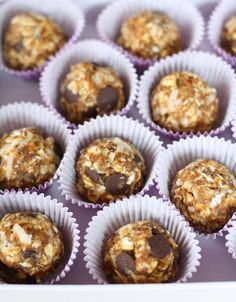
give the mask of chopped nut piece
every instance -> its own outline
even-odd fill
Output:
[[[16,236],[16,237],[20,242],[21,243],[25,245],[31,245],[32,241],[32,236],[27,234],[23,228],[17,224],[16,223],[13,227],[13,232]]]

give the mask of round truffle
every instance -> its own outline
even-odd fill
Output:
[[[225,50],[225,51],[234,56],[236,56],[236,16],[232,16],[224,25],[222,32],[221,39],[221,45]]]
[[[110,114],[118,111],[125,106],[125,100],[124,85],[120,77],[114,70],[109,67],[99,65],[95,63],[87,62],[81,62],[70,67],[70,71],[65,77],[60,86],[60,93],[59,106],[65,118],[72,123],[78,124],[95,117],[98,115]]]
[[[47,61],[49,57],[57,52],[65,43],[65,38],[62,30],[59,25],[47,17],[39,14],[28,12],[30,13],[21,13],[16,15],[10,20],[5,32],[3,48],[4,54],[4,60],[9,67],[16,70],[24,70],[31,69],[42,66]]]
[[[178,172],[176,177],[173,183],[171,192],[172,200],[180,211],[194,228],[200,232],[207,233],[213,233],[223,228],[236,210],[236,178],[230,170],[220,163],[213,160],[197,159]]]
[[[180,132],[201,132],[208,131],[214,128],[214,126],[218,117],[219,107],[219,101],[217,97],[216,89],[209,87],[205,81],[200,77],[190,72],[185,71],[181,72],[176,72],[163,77],[153,90],[150,97],[151,113],[153,121],[165,129]]]
[[[141,190],[144,184],[145,174],[145,166],[143,157],[137,149],[129,142],[114,136],[113,138],[109,138],[99,139],[95,141],[82,151],[76,163],[77,179],[77,187],[78,191],[87,201],[98,204],[104,203],[135,194]]]
[[[5,134],[0,140],[0,189],[24,189],[39,185],[51,179],[54,175],[60,163],[60,158],[56,152],[56,144],[53,138],[51,136],[44,138],[39,129],[33,128],[23,128],[12,131],[10,134]]]
[[[162,283],[171,282],[174,280],[179,265],[180,255],[178,246],[168,231],[164,229],[157,223],[150,221],[138,221],[138,222],[127,224],[115,232],[109,239],[106,246],[104,261],[105,269],[108,277],[116,283]]]
[[[0,260],[2,263],[0,267],[1,275],[6,277],[8,283],[41,283],[46,276],[56,268],[62,257],[64,252],[64,246],[60,232],[53,223],[50,218],[45,215],[40,213],[21,212],[19,213],[7,214],[0,220]]]
[[[182,41],[180,31],[178,27],[173,20],[164,14],[159,12],[149,11],[143,11],[138,14],[130,18],[122,24],[121,28],[121,32],[117,40],[118,44],[129,52],[135,55],[144,59],[160,59],[165,57],[176,53],[182,50]]]

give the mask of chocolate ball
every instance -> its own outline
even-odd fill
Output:
[[[143,11],[138,14],[131,17],[122,24],[120,34],[118,38],[117,43],[122,47],[134,55],[135,55],[144,59],[160,59],[178,52],[182,49],[182,40],[179,28],[174,21],[164,14],[159,12],[149,11]]]
[[[0,139],[0,189],[19,189],[32,188],[33,186],[37,186],[51,179],[54,175],[60,163],[60,159],[56,151],[56,144],[54,139],[49,136],[44,138],[39,129],[33,128],[24,128],[15,130],[8,134],[3,135]]]
[[[0,261],[2,262],[0,266],[0,274],[8,283],[41,283],[46,276],[56,268],[62,257],[64,252],[64,246],[61,234],[50,218],[45,215],[40,213],[21,212],[19,213],[7,214],[0,220]]]
[[[9,67],[18,70],[23,70],[32,69],[44,65],[51,55],[55,54],[65,43],[65,38],[62,30],[59,25],[46,16],[30,12],[26,12],[15,15],[11,20],[10,19],[3,38],[3,44],[4,60]]]
[[[180,132],[204,132],[213,129],[218,117],[219,109],[219,101],[217,97],[216,89],[209,87],[203,79],[197,75],[186,71],[181,72],[176,72],[163,77],[157,85],[156,85],[151,93],[150,99],[151,113],[153,121],[165,129]]]
[[[171,197],[172,201],[193,227],[200,232],[207,233],[213,233],[223,228],[236,210],[236,179],[233,173],[229,169],[219,162],[213,160],[197,159],[178,172],[173,182],[171,192]]]
[[[105,138],[96,140],[83,150],[79,156],[76,164],[77,178],[77,187],[78,191],[87,201],[98,204],[104,203],[133,194],[135,194],[141,190],[144,184],[145,174],[145,166],[143,157],[137,149],[129,142],[117,137]]]
[[[221,36],[221,43],[222,49],[223,47],[225,51],[234,56],[236,56],[236,16],[233,16],[224,24]]]
[[[114,70],[109,67],[90,62],[82,62],[71,66],[69,72],[62,81],[60,88],[59,106],[62,113],[66,119],[72,123],[78,124],[95,117],[99,115],[114,113],[122,109],[125,105],[125,100],[124,85],[120,77]]]
[[[171,282],[174,280],[179,265],[180,255],[178,246],[167,230],[166,230],[157,223],[150,221],[138,221],[138,222],[127,224],[115,232],[107,241],[104,259],[105,270],[109,279],[116,283],[162,283]]]

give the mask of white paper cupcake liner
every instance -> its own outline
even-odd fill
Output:
[[[36,192],[32,193],[27,192],[25,193],[19,192],[17,193],[11,193],[3,195],[0,195],[0,218],[2,218],[5,214],[9,213],[13,213],[26,211],[31,212],[40,212],[50,217],[51,219],[56,225],[61,232],[64,240],[65,252],[61,262],[54,272],[47,276],[44,283],[48,284],[52,284],[59,281],[66,276],[69,272],[76,258],[78,252],[79,244],[79,232],[78,225],[73,217],[72,213],[68,211],[68,208],[64,207],[62,203],[60,203],[55,199],[53,199],[49,196],[46,197],[42,194],[38,195]],[[4,283],[1,279],[0,283]]]
[[[122,54],[110,46],[98,40],[84,40],[74,45],[63,52],[62,52],[51,61],[45,69],[40,80],[40,87],[41,95],[46,105],[55,110],[58,110],[58,98],[60,83],[69,71],[71,65],[84,61],[95,62],[109,66],[115,70],[120,76],[124,83],[127,100],[126,106],[118,114],[127,114],[136,99],[138,82],[137,74],[131,62]],[[72,127],[77,127],[73,123]]]
[[[204,35],[204,21],[202,15],[194,5],[188,1],[182,0],[167,0],[163,1],[149,0],[122,0],[118,1],[115,1],[106,7],[99,16],[97,22],[97,28],[99,36],[105,41],[111,44],[127,55],[136,66],[136,67],[142,71],[155,62],[155,61],[140,58],[131,54],[116,44],[116,40],[119,34],[122,23],[132,16],[141,11],[148,10],[160,11],[166,14],[176,22],[180,29],[183,39],[184,45],[184,49],[195,49],[199,47]]]
[[[228,168],[235,174],[236,172],[236,158],[235,156],[236,144],[232,144],[230,141],[226,141],[222,138],[220,139],[216,137],[206,137],[202,136],[200,137],[195,137],[191,138],[183,139],[168,146],[167,150],[164,150],[159,157],[157,163],[157,188],[159,192],[163,199],[169,201],[170,199],[170,189],[173,181],[178,172],[178,171],[182,169],[195,160],[203,158],[204,159],[215,160],[223,164]],[[211,234],[197,233],[200,235],[207,237],[216,238],[216,235],[223,236],[223,232],[228,229],[231,223],[234,218],[232,217],[229,222],[225,225],[223,229],[216,233]]]
[[[43,106],[35,103],[25,102],[21,102],[17,103],[13,103],[5,106],[0,107],[0,138],[3,134],[8,133],[16,129],[27,127],[36,127],[42,130],[43,134],[48,135],[53,137],[60,148],[64,156],[71,135],[70,131],[60,117]],[[32,191],[42,192],[46,190],[57,179],[60,168],[61,170],[62,160],[53,178],[46,182],[34,187],[25,189],[24,191]],[[0,194],[7,193],[9,192],[9,190],[0,190]],[[16,192],[13,188],[11,191]]]
[[[43,0],[40,1],[36,0],[9,0],[1,6],[0,15],[0,47],[1,51],[0,58],[0,67],[7,72],[11,74],[27,80],[32,79],[37,79],[42,71],[45,65],[32,69],[21,71],[10,68],[4,63],[4,59],[2,51],[3,36],[6,29],[8,23],[12,17],[19,13],[24,12],[34,12],[45,15],[49,16],[53,20],[58,23],[61,27],[68,40],[64,47],[58,52],[61,52],[65,48],[77,41],[84,27],[85,23],[85,18],[83,13],[76,4],[69,0],[60,0],[59,2],[56,0],[49,0],[51,1]]]
[[[236,115],[231,123],[232,127],[231,128],[233,137],[236,141]]]
[[[157,136],[142,124],[127,117],[116,116],[110,115],[112,116],[97,117],[97,119],[92,120],[79,127],[75,132],[70,142],[62,164],[62,168],[59,174],[59,181],[60,186],[59,188],[66,200],[70,200],[74,204],[88,208],[100,208],[105,205],[95,204],[84,201],[83,197],[78,194],[76,187],[76,170],[75,170],[77,158],[80,152],[96,139],[108,137],[120,137],[128,140],[138,149],[143,156],[147,172],[146,180],[143,189],[137,194],[145,194],[154,183],[156,175],[157,168],[156,164],[159,154],[162,150],[162,144]]]
[[[117,201],[116,204],[112,204],[97,213],[97,216],[93,217],[86,231],[84,247],[84,251],[86,266],[93,279],[97,280],[100,284],[110,283],[105,272],[103,263],[104,255],[103,255],[105,246],[108,239],[112,234],[121,227],[129,223],[145,220],[150,220],[158,223],[170,232],[179,247],[181,257],[179,270],[176,277],[176,282],[185,282],[192,277],[193,273],[197,272],[197,268],[200,264],[199,260],[201,257],[199,243],[194,232],[189,228],[187,223],[173,205],[166,203],[159,199],[145,195],[144,197],[139,196],[126,199],[122,201]]]
[[[191,132],[185,133],[181,133],[168,130],[154,123],[151,116],[150,100],[149,100],[151,91],[159,82],[161,78],[171,73],[179,71],[189,71],[195,73],[204,79],[208,84],[210,86],[216,89],[219,100],[219,117],[216,125],[214,129],[208,132],[202,133],[199,132],[194,134],[200,136],[201,134],[206,135],[217,135],[225,130],[230,124],[236,112],[236,76],[233,69],[225,62],[220,58],[212,54],[194,51],[196,52],[187,52],[175,55],[159,62],[147,70],[141,78],[137,102],[137,106],[140,113],[150,126],[156,130],[161,132],[166,135],[176,138],[182,138],[195,135]]]
[[[219,3],[210,16],[207,28],[207,34],[209,42],[212,47],[219,56],[220,56],[229,63],[235,68],[236,68],[236,56],[234,56],[230,54],[223,49],[220,44],[221,40],[221,33],[224,25],[227,20],[234,15],[236,15],[236,2],[233,0],[224,0]]]
[[[231,254],[233,259],[236,259],[236,221],[234,221],[233,220],[232,225],[227,231],[227,235],[225,236],[226,242],[226,244],[225,245],[228,250],[229,254]]]

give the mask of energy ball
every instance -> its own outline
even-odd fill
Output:
[[[22,13],[16,15],[10,20],[5,32],[3,44],[4,60],[9,67],[16,70],[23,70],[32,69],[44,65],[50,56],[56,53],[66,42],[63,32],[59,25],[46,16],[30,12]]]
[[[138,222],[127,224],[115,232],[109,239],[106,246],[104,261],[105,269],[108,277],[116,283],[162,283],[171,282],[174,280],[179,265],[180,255],[178,246],[168,231],[164,229],[158,224],[151,221],[138,221]]]
[[[219,102],[216,89],[209,87],[205,81],[200,77],[190,72],[184,71],[182,72],[176,72],[163,77],[153,90],[150,97],[151,113],[153,121],[165,129],[180,132],[204,132],[213,129],[218,117],[219,107]]]
[[[31,188],[51,179],[54,175],[60,163],[60,158],[56,152],[56,144],[54,139],[49,136],[45,138],[42,135],[39,129],[33,128],[24,128],[15,130],[8,134],[4,134],[2,138],[0,138],[0,189],[20,189]]]
[[[123,23],[121,27],[121,31],[117,41],[119,45],[134,55],[135,55],[144,59],[160,59],[173,54],[177,53],[182,50],[182,40],[180,31],[178,27],[174,21],[164,14],[159,12],[149,11],[143,11],[139,13],[139,14],[129,18],[128,20]]]
[[[64,246],[61,234],[50,218],[45,215],[40,213],[21,212],[19,213],[7,214],[0,220],[0,261],[2,262],[0,269],[7,270],[0,273],[1,275],[5,275],[8,283],[41,283],[46,276],[56,268],[62,257],[64,252]]]
[[[236,16],[233,16],[225,23],[222,31],[221,40],[221,45],[225,50],[225,51],[234,56],[236,56]]]
[[[207,233],[213,233],[223,228],[236,210],[236,179],[232,172],[222,164],[213,160],[197,159],[178,172],[176,177],[173,183],[171,191],[172,201],[193,227],[200,232]]]
[[[143,157],[137,149],[129,142],[117,137],[105,138],[96,140],[83,150],[79,156],[76,164],[77,178],[77,188],[79,193],[88,201],[97,204],[107,203],[116,199],[125,197],[138,192],[143,188],[146,171]]]
[[[111,68],[107,66],[98,65],[98,64],[90,62],[81,62],[70,67],[70,71],[65,77],[61,84],[60,89],[59,107],[60,107],[62,113],[66,119],[72,123],[78,124],[100,115],[108,114],[116,112],[122,109],[125,105],[125,100],[124,85],[118,74]]]

